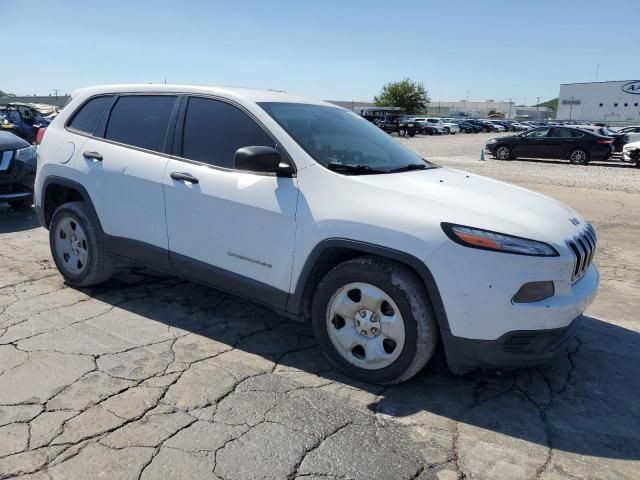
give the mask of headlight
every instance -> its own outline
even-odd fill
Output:
[[[560,254],[551,246],[543,242],[523,238],[475,228],[471,227],[446,223],[441,224],[444,231],[450,239],[459,244],[468,247],[521,255],[552,257]]]
[[[16,150],[15,159],[24,164],[24,173],[27,174],[31,173],[35,173],[37,168],[37,157],[36,148],[32,146]]]
[[[36,147],[30,146],[25,148],[17,150],[15,155],[15,159],[23,162],[28,163],[36,160]]]
[[[497,142],[497,140],[495,139],[491,139],[487,141],[487,144],[492,144]]]

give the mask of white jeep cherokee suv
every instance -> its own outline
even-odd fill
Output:
[[[404,381],[418,372],[429,360],[440,338],[451,370],[459,374],[475,367],[521,366],[546,360],[562,349],[597,290],[599,275],[593,261],[597,238],[591,225],[572,209],[550,198],[498,181],[438,166],[421,158],[361,117],[334,105],[275,92],[244,89],[161,85],[122,85],[81,89],[48,128],[39,150],[35,200],[41,224],[48,228],[53,259],[68,284],[82,288],[108,280],[118,259],[125,259],[256,300],[291,318],[310,321],[321,349],[335,365],[355,378],[386,384]]]

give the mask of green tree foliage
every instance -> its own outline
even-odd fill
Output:
[[[408,77],[401,81],[388,83],[384,85],[379,95],[374,97],[374,101],[377,106],[393,106],[402,108],[405,113],[419,113],[425,111],[429,100],[428,95],[423,83],[411,81]]]
[[[558,107],[558,98],[555,98],[548,101],[540,103],[540,104],[534,106],[545,107],[550,107],[552,110],[557,111]]]
[[[0,91],[0,97],[15,97],[15,95],[10,93],[5,92],[1,90]]]

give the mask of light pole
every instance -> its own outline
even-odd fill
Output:
[[[540,97],[537,97],[536,112],[536,121],[539,121],[539,111]]]
[[[569,97],[571,98],[570,107],[570,120],[572,120],[572,110],[574,98],[573,96]]]

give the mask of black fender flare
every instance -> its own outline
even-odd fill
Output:
[[[43,182],[41,200],[41,205],[36,205],[36,212],[40,223],[42,227],[48,230],[48,225],[45,216],[45,203],[47,190],[52,185],[60,185],[74,190],[78,192],[88,206],[92,214],[101,233],[104,233],[102,229],[101,223],[96,211],[90,195],[84,186],[78,182],[67,178],[52,175],[47,177]]]
[[[297,316],[302,315],[304,290],[318,260],[326,250],[337,248],[351,250],[390,259],[406,265],[413,269],[419,276],[424,284],[432,304],[433,310],[440,329],[442,333],[450,333],[450,328],[446,313],[438,287],[434,277],[425,263],[413,255],[387,247],[360,241],[341,238],[328,238],[317,244],[307,258],[296,283],[295,291],[290,293],[287,303],[287,311]]]

